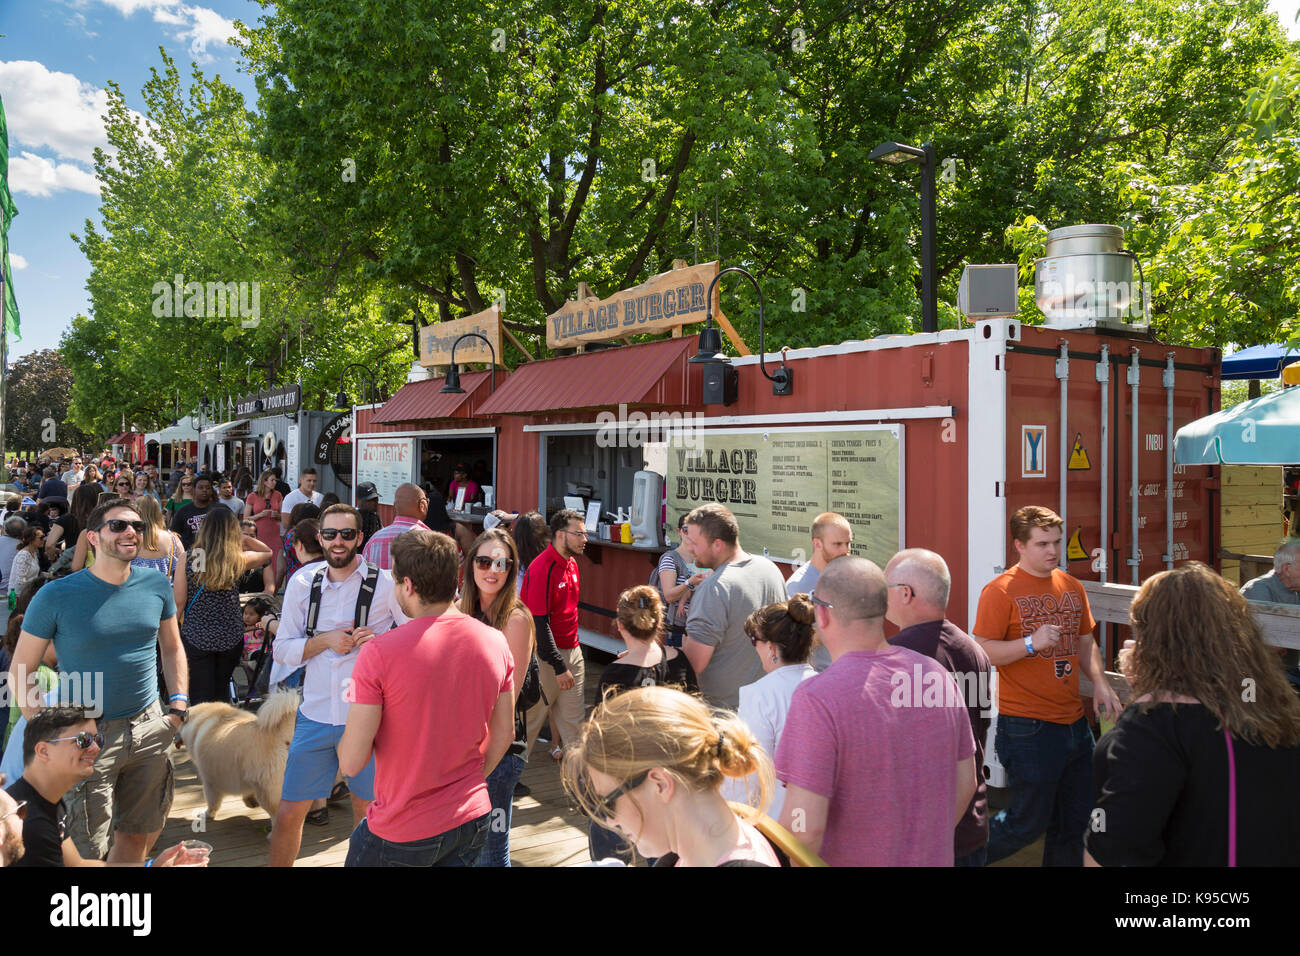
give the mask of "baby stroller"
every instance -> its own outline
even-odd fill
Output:
[[[274,633],[264,623],[262,645],[238,664],[231,676],[229,690],[231,702],[237,707],[255,712],[259,709],[269,692],[269,678],[271,670]],[[264,618],[268,612],[272,612],[271,620],[276,620],[278,616],[273,613],[270,601],[262,595],[256,595],[249,599],[248,604],[254,606]]]

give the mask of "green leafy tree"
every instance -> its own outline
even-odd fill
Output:
[[[44,349],[27,354],[10,364],[6,386],[5,429],[7,448],[12,451],[35,452],[56,446],[85,448],[93,443],[93,438],[69,422],[68,415],[73,383],[73,372],[58,350]]]

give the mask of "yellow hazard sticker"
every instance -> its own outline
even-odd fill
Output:
[[[1078,526],[1070,536],[1067,548],[1067,560],[1086,560],[1089,556],[1081,541],[1081,534],[1082,526]]]
[[[1083,445],[1081,433],[1077,433],[1074,442],[1066,470],[1091,470],[1091,463],[1087,452]]]

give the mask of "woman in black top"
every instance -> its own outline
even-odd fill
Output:
[[[244,641],[244,626],[238,588],[239,577],[248,569],[266,564],[271,558],[271,550],[258,539],[241,534],[239,520],[229,508],[219,507],[210,510],[204,518],[186,561],[184,585],[177,588],[178,596],[184,600],[181,634],[188,664],[190,707],[205,701],[228,701],[230,677],[241,658]]]
[[[503,632],[514,660],[515,730],[514,740],[499,763],[487,776],[493,822],[478,862],[479,866],[509,867],[509,834],[513,794],[525,764],[526,738],[525,714],[540,698],[540,680],[537,661],[533,617],[517,594],[518,559],[513,539],[501,529],[497,528],[482,532],[466,552],[459,610]]]
[[[685,654],[673,647],[666,647],[663,642],[664,606],[657,589],[646,584],[623,591],[617,604],[617,628],[628,649],[604,669],[599,686],[599,695],[602,699],[612,689],[616,692],[632,687],[674,685],[690,693],[698,692],[696,676]]]
[[[1112,730],[1099,741],[1094,754],[1095,808],[1085,839],[1087,865],[1122,866],[1300,865],[1300,823],[1293,809],[1300,788],[1300,702],[1288,685],[1278,655],[1265,643],[1244,599],[1231,584],[1198,561],[1148,578],[1130,608],[1135,645],[1125,668],[1136,697]]]

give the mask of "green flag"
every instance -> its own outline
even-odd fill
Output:
[[[0,267],[3,271],[4,300],[3,304],[5,331],[17,340],[21,338],[19,314],[13,289],[12,275],[7,238],[10,222],[18,214],[7,183],[9,150],[7,127],[2,100],[0,100],[0,252]]]

